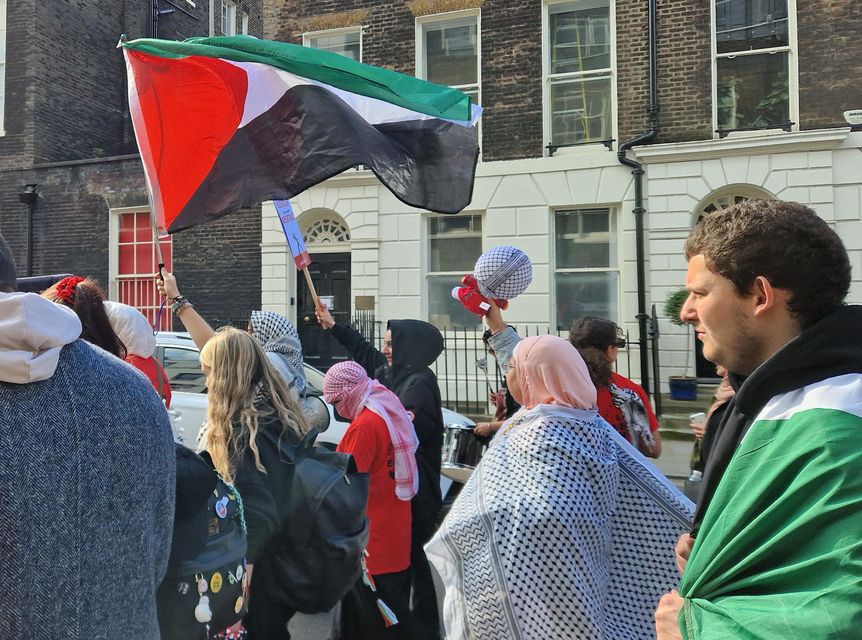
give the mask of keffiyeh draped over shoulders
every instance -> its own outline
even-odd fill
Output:
[[[693,505],[592,409],[586,410],[543,404],[517,414],[502,430],[465,486],[438,532],[425,548],[445,584],[444,617],[448,640],[571,640],[641,640],[654,637],[653,612],[661,595],[677,585],[679,579],[674,558],[674,542],[690,525]]]

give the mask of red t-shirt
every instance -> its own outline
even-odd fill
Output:
[[[154,389],[159,393],[159,374],[161,374],[161,395],[164,399],[167,407],[170,408],[172,394],[170,384],[167,376],[160,364],[153,357],[145,358],[132,354],[130,354],[126,357],[126,361],[133,365],[146,375],[153,385]]]
[[[411,524],[411,502],[398,499],[395,493],[394,466],[394,450],[386,424],[381,417],[366,408],[351,423],[336,450],[353,454],[359,472],[368,472],[370,484],[367,511],[370,527],[367,563],[368,570],[373,575],[405,571],[410,564]]]
[[[622,436],[628,440],[628,433],[624,424],[624,417],[620,409],[613,404],[611,393],[608,387],[597,388],[597,403],[599,415],[614,427]],[[632,390],[639,396],[645,407],[649,419],[650,431],[655,433],[659,428],[659,422],[653,411],[651,404],[645,392],[640,385],[612,371],[611,382],[619,387]]]

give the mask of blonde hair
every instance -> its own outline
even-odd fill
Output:
[[[232,327],[222,327],[204,346],[200,354],[201,363],[210,370],[208,376],[208,398],[206,447],[219,474],[228,482],[233,482],[239,461],[246,448],[251,449],[257,470],[267,473],[261,462],[256,440],[258,435],[260,418],[275,415],[281,423],[283,430],[290,429],[300,436],[308,430],[307,423],[296,398],[271,364],[259,344],[248,334]]]

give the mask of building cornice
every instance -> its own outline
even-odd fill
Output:
[[[768,134],[731,136],[717,140],[683,142],[646,145],[634,148],[637,158],[645,164],[702,160],[744,155],[756,155],[802,151],[813,151],[834,149],[847,139],[850,133],[850,127],[844,128],[815,130],[777,134],[773,132]]]

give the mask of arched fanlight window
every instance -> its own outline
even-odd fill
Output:
[[[774,199],[774,195],[761,188],[750,185],[731,185],[714,191],[701,201],[695,209],[693,217],[692,224],[696,224],[704,217],[716,211],[722,210],[749,199]]]
[[[345,243],[350,241],[350,234],[349,230],[343,221],[327,216],[315,220],[307,229],[304,235],[304,240],[307,245],[320,245]]]

